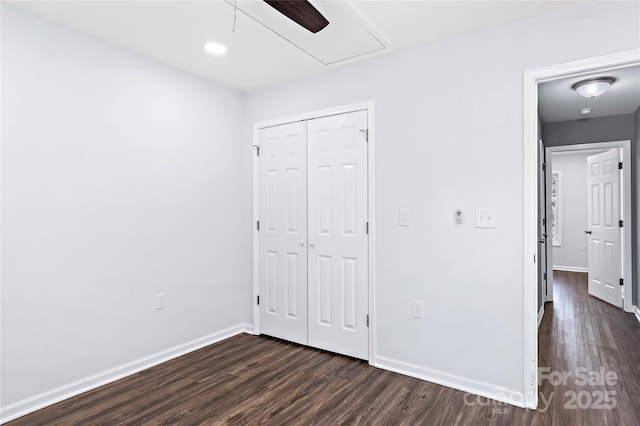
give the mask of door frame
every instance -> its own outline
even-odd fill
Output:
[[[538,269],[536,261],[537,243],[538,166],[537,155],[538,83],[584,74],[595,71],[603,71],[631,66],[640,65],[640,50],[630,50],[623,52],[525,71],[523,75],[523,215],[523,337],[524,349],[523,353],[524,407],[537,409],[538,401],[537,385],[538,381],[537,301]]]
[[[545,152],[547,160],[547,170],[553,170],[553,153],[560,153],[585,152],[593,151],[594,153],[610,149],[617,148],[621,150],[622,162],[628,166],[622,169],[622,190],[620,194],[622,202],[622,216],[627,225],[622,227],[622,272],[624,297],[623,310],[627,312],[633,312],[632,291],[632,224],[634,220],[631,210],[631,187],[632,183],[631,168],[631,140],[621,140],[620,141],[600,142],[546,147]],[[553,280],[553,247],[550,243],[547,258],[547,277]],[[544,300],[552,302],[554,297],[551,285]],[[551,182],[550,175],[548,173],[545,184],[549,195]],[[550,207],[550,199],[546,197],[547,215],[549,215]]]
[[[368,308],[369,312],[368,345],[368,363],[374,366],[376,362],[375,358],[376,350],[376,295],[375,252],[376,242],[375,193],[375,141],[376,137],[375,126],[375,104],[373,100],[361,102],[277,118],[254,123],[253,128],[253,223],[253,296],[252,300],[253,330],[254,335],[260,334],[259,311],[257,304],[257,297],[259,293],[259,234],[256,224],[259,219],[259,165],[258,161],[259,139],[259,133],[261,129],[290,123],[298,121],[308,120],[359,111],[367,111],[368,135],[368,144],[367,173],[368,185],[367,194],[368,198],[367,213],[369,226],[368,241]]]
[[[538,312],[538,326],[539,328],[544,312],[544,305],[547,300],[547,294],[552,293],[552,285],[548,285],[552,278],[548,273],[549,258],[548,254],[549,250],[549,230],[548,220],[549,216],[547,207],[549,203],[547,198],[549,195],[547,182],[546,180],[548,175],[547,171],[546,150],[544,146],[541,131],[541,125],[537,124],[538,136],[537,134],[539,156],[538,183],[543,183],[542,188],[538,187],[538,196],[539,206],[537,223],[539,228],[538,236],[539,242],[542,241],[542,248],[537,252],[540,257],[540,263],[544,259],[543,265],[544,269],[543,274],[546,274],[546,278],[538,276],[541,295],[541,305]]]

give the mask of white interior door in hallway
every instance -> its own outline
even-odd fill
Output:
[[[602,153],[588,157],[588,225],[589,229],[585,231],[588,235],[588,290],[590,294],[618,307],[622,307],[621,262],[621,230],[619,225],[620,215],[620,172],[619,168],[620,154],[618,149],[612,149]]]
[[[363,359],[368,359],[368,230],[367,111],[357,111],[260,129],[259,181],[258,212],[261,222],[258,241],[259,265],[259,320],[261,333]]]

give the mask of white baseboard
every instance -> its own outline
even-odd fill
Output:
[[[634,311],[635,315],[639,322],[640,322],[640,308],[636,306],[634,306]]]
[[[544,303],[543,303],[538,313],[538,318],[537,323],[538,329],[540,325],[544,314]]]
[[[377,356],[375,367],[387,370],[408,376],[413,377],[440,385],[473,394],[469,396],[465,395],[465,403],[472,405],[476,405],[487,402],[477,400],[478,396],[491,399],[519,407],[525,408],[525,396],[523,392],[510,390],[500,386],[430,369],[381,356]]]
[[[253,332],[253,326],[248,324],[241,324],[168,349],[79,380],[69,383],[0,408],[0,425],[22,416],[80,394],[123,378],[170,360],[242,333],[249,333]]]
[[[577,272],[588,273],[588,267],[583,267],[563,266],[559,266],[553,265],[553,270],[563,271],[570,272]]]

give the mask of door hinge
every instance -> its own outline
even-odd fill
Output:
[[[258,145],[253,145],[254,148],[256,148],[256,154],[259,158],[260,152],[260,146]]]
[[[257,295],[257,305],[261,304],[260,303],[260,297],[261,296]]]
[[[256,223],[256,230],[259,231],[260,229],[260,223],[258,220]]]
[[[619,283],[622,287],[624,285],[624,281],[622,277],[621,279],[620,277]]]
[[[543,273],[543,280],[545,280],[546,282],[547,278],[547,273],[545,273],[547,272]]]
[[[542,225],[545,226],[546,226],[546,218],[543,218],[542,221]]]
[[[369,316],[367,313],[366,318],[366,326],[369,327]]]
[[[547,164],[546,163],[542,163],[542,171],[546,171],[546,168]]]
[[[619,162],[618,166],[619,170],[622,170],[623,168],[623,162]]]
[[[623,220],[619,220],[619,227],[621,227],[622,229],[623,225]]]
[[[366,141],[368,144],[369,138],[369,130],[367,129],[361,129],[360,132],[361,132],[365,135]]]
[[[366,222],[366,227],[365,225],[366,229],[366,234],[369,234],[369,224],[370,223]]]

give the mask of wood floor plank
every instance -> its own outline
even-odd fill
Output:
[[[554,303],[546,303],[544,317],[539,329],[539,366],[553,372],[571,374],[565,384],[542,380],[539,386],[539,410],[526,410],[413,378],[374,368],[362,361],[262,336],[239,335],[9,422],[10,426],[33,425],[313,425],[536,425],[640,425],[640,325],[634,316],[588,295],[585,273],[555,272]],[[580,383],[576,376],[577,369],[597,373],[602,368],[605,373],[616,373],[613,383]],[[607,391],[611,394],[616,406],[612,409],[594,406],[594,402]]]

